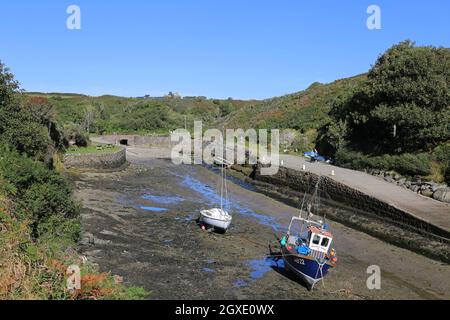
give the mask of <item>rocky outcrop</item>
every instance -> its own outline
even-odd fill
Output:
[[[399,186],[410,190],[423,196],[429,197],[434,199],[438,201],[450,203],[450,188],[445,184],[441,184],[431,181],[423,181],[419,179],[416,180],[401,176],[397,173],[390,171],[387,172],[378,170],[371,170],[366,172],[383,179],[388,182],[395,184]]]
[[[434,199],[443,202],[450,203],[450,188],[439,188],[441,189],[437,189],[432,195]]]

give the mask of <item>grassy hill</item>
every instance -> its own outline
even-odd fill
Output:
[[[44,97],[54,107],[57,118],[62,125],[74,124],[86,127],[92,133],[109,133],[113,132],[142,133],[151,133],[168,131],[177,128],[184,127],[185,116],[190,128],[194,120],[203,120],[206,126],[214,127],[241,128],[293,129],[305,131],[318,128],[327,121],[327,115],[334,99],[358,86],[366,79],[366,75],[360,75],[350,78],[342,79],[329,84],[314,83],[306,90],[283,96],[260,101],[256,100],[210,99],[203,97],[194,97],[174,98],[170,97],[130,98],[107,95],[98,97],[66,93],[27,93],[28,97]],[[162,124],[153,128],[146,126],[132,126],[129,122],[134,122],[137,116],[145,116],[147,112],[158,107],[162,108]],[[154,122],[160,119],[154,118],[148,120]]]
[[[205,97],[168,97],[128,98],[108,95],[97,97],[76,94],[38,93],[30,93],[26,94],[32,99],[45,99],[44,103],[52,105],[55,112],[55,117],[61,125],[69,132],[88,132],[92,134],[119,133],[158,134],[166,135],[172,130],[184,127],[186,122],[188,129],[192,129],[194,121],[202,120],[205,128],[209,127],[243,129],[255,128],[278,129],[293,129],[295,138],[289,145],[292,150],[296,149],[300,152],[308,150],[315,145],[319,129],[330,120],[328,114],[334,101],[354,90],[366,79],[367,75],[359,75],[354,77],[338,80],[328,84],[314,83],[306,90],[284,96],[263,100],[209,99]]]
[[[328,114],[335,99],[358,86],[367,78],[364,74],[350,78],[342,79],[329,84],[314,83],[306,90],[291,94],[258,102],[246,108],[241,108],[229,115],[225,121],[226,127],[233,128],[241,128],[294,129],[304,131],[311,129],[317,129],[327,121]]]
[[[286,150],[301,152],[317,147],[321,153],[335,158],[337,164],[359,169],[397,170],[408,175],[433,176],[438,182],[450,180],[450,161],[448,154],[450,134],[450,48],[416,47],[412,41],[404,41],[394,46],[381,55],[368,73],[332,82],[328,84],[314,83],[304,91],[260,101],[254,100],[244,101],[231,99],[223,100],[200,97],[189,97],[181,98],[175,95],[156,98],[127,98],[111,96],[93,97],[69,94],[47,94],[29,93],[30,99],[46,99],[45,103],[53,106],[59,123],[69,132],[110,133],[168,134],[172,130],[186,126],[191,129],[195,120],[202,120],[205,128],[209,127],[239,129],[283,129],[281,145]]]
[[[184,127],[186,121],[188,127],[192,127],[195,120],[203,120],[206,126],[211,126],[220,122],[231,113],[256,103],[256,101],[246,101],[229,99],[225,100],[213,99],[202,97],[168,97],[130,98],[107,95],[98,97],[92,97],[84,95],[66,93],[62,94],[50,93],[34,93],[26,93],[31,100],[42,99],[40,103],[51,105],[55,113],[55,117],[62,126],[71,127],[77,127],[82,131],[98,134],[118,132],[123,133],[136,133],[145,134],[152,133],[167,134],[172,130]]]

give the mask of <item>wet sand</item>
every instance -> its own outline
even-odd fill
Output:
[[[335,235],[339,261],[337,268],[333,269],[323,283],[310,292],[293,276],[284,270],[282,262],[267,258],[269,251],[269,243],[273,243],[284,231],[293,215],[299,215],[297,210],[256,192],[249,185],[246,189],[237,183],[228,182],[233,226],[226,235],[202,231],[195,221],[200,210],[216,206],[220,198],[217,192],[218,176],[212,171],[200,166],[175,166],[170,161],[157,159],[147,160],[135,158],[125,171],[113,173],[81,173],[73,176],[76,186],[76,197],[83,203],[83,239],[80,250],[90,261],[99,265],[100,270],[123,276],[125,283],[144,287],[151,292],[150,299],[450,299],[450,266],[383,242],[366,234],[329,221]],[[366,285],[367,277],[366,270],[371,264],[380,266],[382,274],[381,290],[369,290]]]

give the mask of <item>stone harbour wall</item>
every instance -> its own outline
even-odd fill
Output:
[[[338,207],[344,207],[351,210],[357,215],[362,215],[375,218],[393,225],[408,229],[420,234],[431,236],[436,239],[450,244],[450,233],[446,230],[427,222],[389,204],[359,191],[342,184],[328,177],[323,176],[319,188],[322,202]],[[297,200],[304,192],[308,193],[312,191],[317,183],[319,176],[313,173],[294,170],[282,167],[276,175],[270,176],[265,176],[260,174],[260,166],[254,167],[250,174],[249,168],[233,166],[233,168],[250,177],[257,183],[264,183],[266,188],[271,188],[284,197]]]
[[[322,176],[320,187],[320,208],[317,214],[347,226],[353,229],[358,230],[392,244],[446,263],[450,263],[450,237],[449,232],[418,218],[387,203],[351,188],[327,177]],[[249,166],[233,165],[230,174],[252,185],[257,191],[293,207],[299,208],[305,193],[309,194],[315,189],[319,176],[312,173],[281,168],[278,174],[273,176],[261,176],[259,166]]]
[[[172,145],[170,137],[164,136],[150,136],[128,135],[106,135],[98,137],[111,144],[115,145],[119,145],[121,141],[125,140],[128,146],[139,147],[167,147]]]
[[[116,169],[122,167],[126,162],[126,149],[120,149],[122,150],[113,153],[85,154],[68,154],[64,156],[64,164],[66,168],[98,169],[108,170],[109,169]]]

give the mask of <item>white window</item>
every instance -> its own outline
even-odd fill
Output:
[[[332,240],[331,238],[317,234],[312,234],[310,244],[310,249],[318,251],[325,253],[327,253],[331,244]]]

